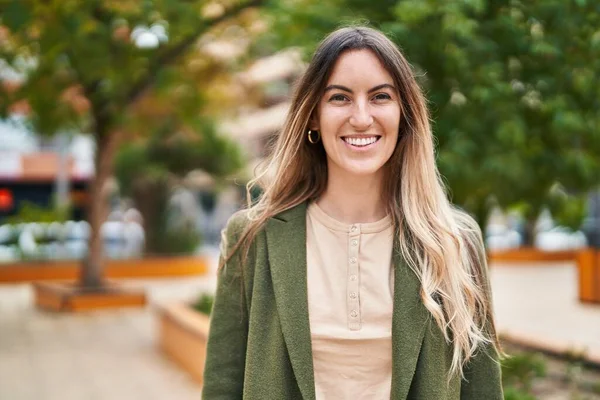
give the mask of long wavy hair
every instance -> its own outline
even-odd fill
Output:
[[[248,183],[247,191],[258,185],[264,192],[255,204],[249,204],[247,214],[250,221],[229,254],[224,257],[225,261],[240,249],[244,260],[247,256],[251,243],[268,219],[303,202],[317,200],[325,191],[328,179],[326,154],[322,144],[312,145],[307,140],[309,122],[313,117],[336,61],[344,52],[367,49],[375,54],[392,77],[400,100],[401,116],[398,141],[392,156],[385,165],[387,177],[383,188],[387,201],[388,211],[398,234],[399,250],[409,266],[420,279],[422,301],[453,348],[449,379],[456,373],[464,378],[463,367],[481,346],[490,344],[503,355],[496,333],[487,278],[487,267],[480,228],[471,217],[451,204],[446,193],[435,162],[434,143],[426,101],[409,64],[401,52],[390,39],[375,29],[360,26],[342,28],[331,33],[321,42],[305,72],[297,84],[287,118],[268,159],[255,179]]]

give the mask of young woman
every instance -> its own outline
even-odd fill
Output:
[[[481,232],[472,218],[450,205],[435,164],[434,146],[425,99],[405,58],[394,44],[380,32],[363,26],[336,30],[321,43],[297,87],[287,119],[266,169],[274,178],[261,184],[264,192],[258,203],[232,217],[223,235],[222,259],[208,345],[203,394],[204,399],[458,399],[491,400],[503,398],[498,357],[501,352],[495,330]]]

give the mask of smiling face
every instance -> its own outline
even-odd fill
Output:
[[[397,143],[400,118],[400,103],[393,79],[372,51],[364,49],[345,52],[337,60],[317,108],[316,117],[311,129],[320,131],[322,140],[327,156],[327,162],[330,175],[340,170],[353,175],[375,175],[383,173],[382,168],[391,156]]]

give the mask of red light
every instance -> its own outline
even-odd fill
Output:
[[[14,202],[13,195],[11,191],[7,189],[0,189],[0,210],[5,211],[7,211],[13,208]]]

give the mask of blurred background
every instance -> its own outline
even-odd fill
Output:
[[[383,30],[404,51],[429,99],[440,169],[453,202],[474,215],[483,230],[488,251],[498,328],[510,357],[502,366],[507,399],[600,399],[600,2],[596,0],[493,1],[477,0],[222,0],[129,0],[79,1],[5,0],[0,3],[0,399],[191,399],[200,397],[206,315],[210,313],[221,230],[231,215],[261,193],[246,193],[245,185],[254,175],[254,168],[265,158],[286,117],[293,86],[320,40],[329,32],[345,24],[362,23]]]

